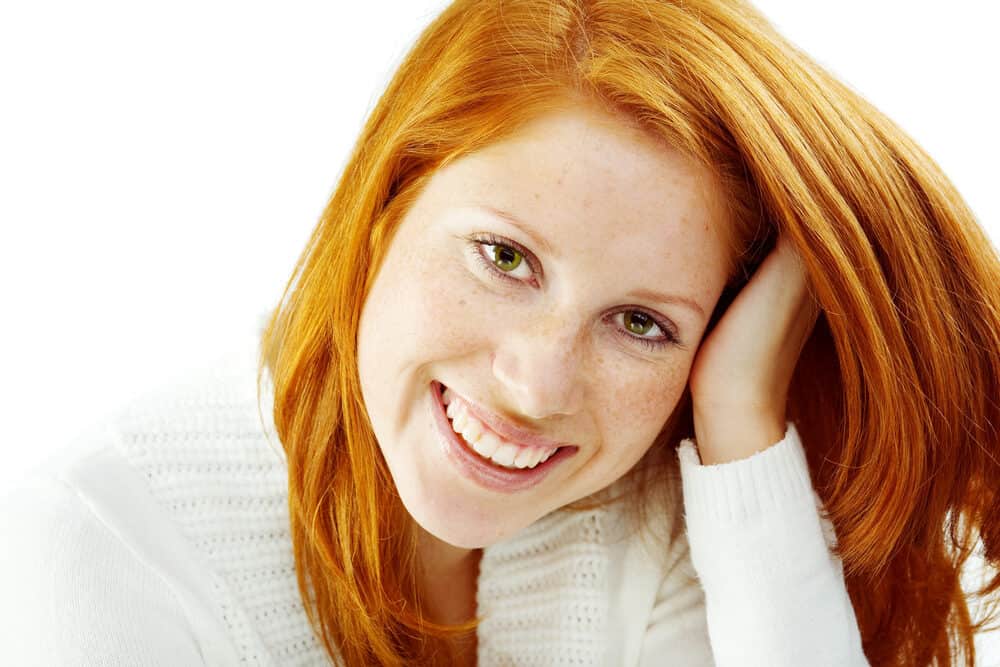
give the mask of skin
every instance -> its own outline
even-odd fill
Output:
[[[691,381],[698,389],[696,407],[699,449],[705,463],[741,458],[783,438],[784,392],[799,351],[781,347],[806,331],[804,275],[786,244],[761,267],[766,279],[730,308],[753,328],[722,320],[712,332],[708,354],[699,355],[699,345],[726,278],[722,193],[712,175],[688,159],[604,111],[583,105],[537,118],[513,136],[439,169],[401,222],[362,309],[358,349],[361,386],[370,421],[403,502],[419,526],[421,559],[426,564],[425,585],[433,618],[447,623],[472,617],[480,549],[510,537],[553,510],[606,487],[625,474],[645,453]],[[427,397],[434,379],[523,427],[553,439],[575,443],[580,449],[536,487],[509,495],[484,489],[462,477],[442,454]],[[489,233],[529,250],[508,274],[515,282],[494,279],[475,258],[477,250],[503,274],[490,246],[477,246],[468,238]],[[650,351],[633,338],[664,339],[668,332],[642,318],[645,313],[674,327],[680,342]],[[549,251],[526,232],[478,207],[479,203],[509,211],[551,246]],[[628,295],[643,287],[691,299],[697,308]],[[770,329],[775,307],[785,312]],[[773,400],[760,401],[761,391],[772,392]],[[752,400],[743,391],[759,392]]]
[[[807,272],[787,236],[780,235],[775,247],[727,309],[720,321],[700,346],[694,362],[690,379],[697,449],[703,465],[720,464],[746,458],[782,440],[785,434],[787,396],[794,369],[802,350],[818,319],[820,308],[810,289]]]

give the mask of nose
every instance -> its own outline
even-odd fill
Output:
[[[513,327],[506,339],[499,344],[491,357],[493,374],[504,387],[522,415],[537,419],[558,414],[573,414],[581,409],[583,394],[576,330],[567,318],[551,314],[526,327]]]

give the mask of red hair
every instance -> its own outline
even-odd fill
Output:
[[[288,460],[291,525],[299,587],[309,618],[331,657],[353,665],[448,664],[449,639],[475,630],[476,621],[454,628],[436,626],[425,617],[418,592],[412,520],[403,507],[367,418],[358,380],[356,341],[361,306],[399,221],[438,167],[510,134],[535,116],[571,104],[595,104],[710,168],[727,197],[733,264],[713,324],[780,230],[787,233],[804,261],[822,313],[800,359],[789,394],[788,415],[803,437],[813,482],[834,524],[866,655],[873,666],[974,664],[973,635],[989,618],[974,622],[958,575],[979,544],[992,575],[977,594],[992,595],[1000,588],[1000,405],[1000,258],[969,208],[935,162],[893,122],[791,44],[750,4],[737,0],[455,0],[419,36],[366,123],[338,184],[263,333],[260,362],[274,383],[273,417]],[[672,464],[675,442],[692,433],[687,395],[634,472],[641,480],[633,505],[641,511],[666,511],[645,481],[677,486],[677,476],[638,474]]]

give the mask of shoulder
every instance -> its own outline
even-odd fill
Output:
[[[140,544],[101,516],[101,509],[67,481],[48,474],[37,473],[6,492],[0,499],[0,540],[5,546],[0,552],[0,588],[5,592],[0,605],[0,618],[6,639],[0,649],[0,663],[28,665],[59,664],[133,664],[137,665],[202,664],[202,642],[193,630],[196,610],[184,600],[174,582],[145,555]],[[86,459],[94,471],[101,467],[98,458]],[[134,519],[151,518],[137,509]],[[97,449],[95,457],[112,451]]]
[[[56,453],[17,486],[0,493],[0,590],[13,593],[0,602],[0,620],[20,641],[0,647],[0,662],[7,664],[97,664],[98,656],[84,657],[74,652],[94,649],[105,664],[232,664],[242,657],[265,654],[272,639],[290,635],[256,622],[245,610],[260,599],[276,600],[295,611],[297,600],[287,518],[286,471],[276,436],[268,432],[268,402],[259,413],[252,357],[227,357],[184,380],[147,392]],[[297,642],[310,635],[305,621],[292,634]]]

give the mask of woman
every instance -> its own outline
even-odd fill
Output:
[[[24,547],[5,555],[9,598],[35,601],[12,622],[21,662],[164,664],[344,664],[871,665],[973,664],[975,623],[958,576],[978,541],[994,569],[999,556],[1000,260],[968,208],[930,158],[890,121],[784,40],[750,5],[732,1],[458,0],[424,31],[368,120],[342,178],[259,341],[260,429],[244,367],[232,366],[135,406],[51,474],[10,497],[4,534]],[[994,571],[980,593],[995,596],[1000,582]]]

